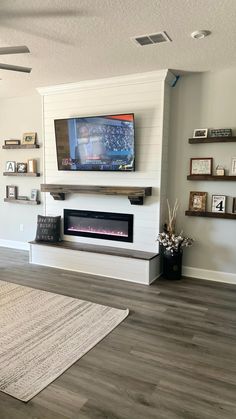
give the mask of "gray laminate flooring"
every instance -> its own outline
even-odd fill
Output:
[[[130,315],[123,323],[93,349],[27,404],[0,392],[0,419],[149,419],[236,419],[236,286],[201,280],[186,279],[176,282],[161,280],[149,287],[106,278],[92,277],[87,275],[28,264],[28,252],[0,248],[0,279],[99,303],[119,308],[130,308]]]

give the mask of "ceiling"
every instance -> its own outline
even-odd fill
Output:
[[[31,54],[6,55],[0,56],[0,62],[34,68],[30,74],[0,70],[0,98],[31,94],[38,87],[58,84],[168,68],[190,72],[214,70],[236,66],[236,27],[235,23],[236,9],[236,0],[0,0],[0,47],[19,45],[28,45]],[[140,35],[166,31],[173,42],[140,47],[135,45],[129,38]],[[199,29],[206,29],[212,32],[211,36],[198,41],[191,38],[190,33]]]

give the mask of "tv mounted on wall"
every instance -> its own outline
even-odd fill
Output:
[[[57,153],[58,170],[81,171],[134,171],[134,114],[120,114],[118,115],[113,115],[60,119],[54,121]]]

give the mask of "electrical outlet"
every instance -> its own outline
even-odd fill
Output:
[[[24,229],[24,225],[22,224],[20,224],[20,230],[22,233]]]

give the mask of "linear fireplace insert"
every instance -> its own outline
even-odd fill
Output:
[[[82,210],[64,209],[64,234],[67,235],[79,236],[126,242],[133,242],[133,215],[131,214],[104,212]]]

